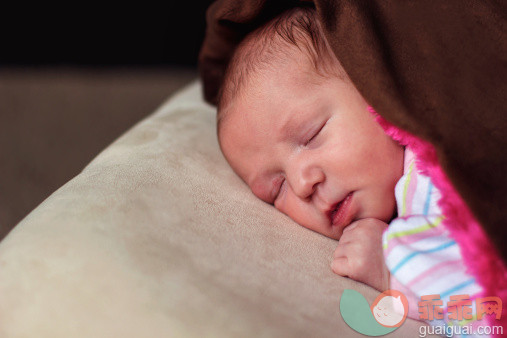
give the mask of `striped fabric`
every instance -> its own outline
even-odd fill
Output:
[[[391,288],[396,289],[404,293],[409,301],[409,317],[419,320],[418,303],[423,295],[439,294],[443,302],[444,314],[444,319],[429,321],[429,325],[476,325],[481,324],[473,321],[459,323],[448,320],[446,304],[450,301],[450,296],[467,294],[473,300],[482,290],[472,277],[466,273],[459,247],[442,224],[443,216],[437,202],[441,196],[428,177],[417,172],[414,155],[410,150],[406,149],[404,174],[396,186],[395,193],[397,203],[398,217],[393,220],[383,235],[383,249],[386,262],[391,274]],[[475,316],[475,306],[472,307]]]

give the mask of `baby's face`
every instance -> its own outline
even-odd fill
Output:
[[[403,171],[403,148],[389,138],[366,109],[368,105],[352,84],[338,78],[323,79],[310,72],[296,71],[288,65],[287,69],[281,68],[269,77],[256,79],[227,108],[227,116],[221,127],[219,139],[223,153],[233,169],[248,185],[254,194],[265,202],[270,203],[301,225],[335,239],[339,239],[345,227],[355,220],[373,217],[387,222],[392,218],[395,208],[394,188]]]

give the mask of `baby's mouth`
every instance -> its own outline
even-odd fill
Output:
[[[330,220],[332,226],[341,225],[345,225],[346,217],[347,216],[351,198],[353,193],[351,191],[344,199],[339,202],[333,207],[331,208],[329,214],[328,212],[328,216]]]

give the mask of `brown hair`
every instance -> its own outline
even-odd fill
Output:
[[[263,71],[275,69],[276,64],[273,60],[280,62],[291,58],[294,52],[300,52],[304,54],[315,72],[325,78],[333,76],[343,77],[344,73],[341,67],[336,66],[337,61],[323,34],[322,29],[316,17],[315,9],[307,7],[296,7],[283,13],[251,33],[242,41],[236,49],[230,61],[218,96],[217,112],[217,130],[219,131],[221,123],[224,119],[224,108],[236,97],[242,94],[242,90],[252,78],[252,74],[258,74]]]

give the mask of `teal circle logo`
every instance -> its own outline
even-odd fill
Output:
[[[404,294],[396,290],[387,290],[380,294],[370,306],[362,294],[352,289],[345,289],[342,294],[340,301],[340,312],[342,317],[349,327],[358,332],[364,335],[371,336],[381,336],[394,331],[404,323],[408,312],[408,301]]]

